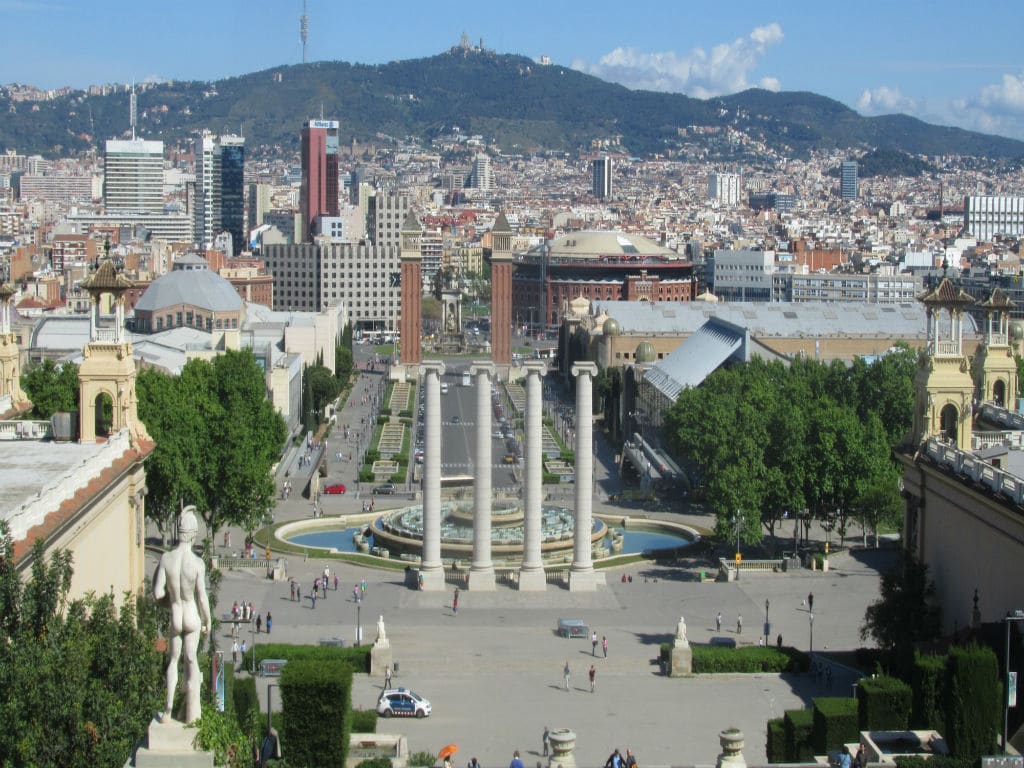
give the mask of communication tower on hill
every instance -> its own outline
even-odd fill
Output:
[[[307,52],[306,54],[309,26],[309,22],[307,12],[307,4],[306,0],[303,0],[303,12],[300,18],[300,35],[302,46],[302,62],[303,64],[307,63]]]

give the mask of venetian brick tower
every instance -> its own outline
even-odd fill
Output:
[[[410,210],[401,230],[401,248],[400,252],[401,272],[401,298],[399,363],[411,371],[413,376],[421,361],[422,339],[422,257],[420,249],[421,227],[416,215]]]
[[[503,212],[498,215],[492,229],[492,248],[491,265],[492,287],[491,341],[493,361],[507,377],[512,361],[511,340],[512,268],[511,229]]]

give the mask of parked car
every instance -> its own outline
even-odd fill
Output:
[[[347,487],[342,483],[335,483],[324,486],[323,493],[332,495],[337,494],[342,495],[346,493]]]
[[[413,692],[403,688],[383,690],[377,704],[377,712],[384,717],[401,716],[422,718],[431,715],[431,703]]]
[[[515,464],[518,460],[516,456],[512,452],[504,455],[503,459],[503,463],[508,464]]]
[[[380,495],[392,495],[396,493],[396,487],[394,483],[384,483],[373,488],[373,494]]]

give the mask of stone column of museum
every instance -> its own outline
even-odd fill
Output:
[[[519,591],[546,591],[546,580],[542,559],[542,465],[543,457],[542,434],[542,378],[547,369],[543,361],[531,361],[526,364],[525,485],[524,537],[524,554],[519,576]]]
[[[575,509],[573,561],[569,573],[569,591],[593,591],[596,586],[596,575],[593,568],[592,555],[592,500],[593,478],[592,427],[592,384],[598,368],[593,362],[578,362],[573,365],[572,373],[576,378]]]
[[[20,353],[15,336],[11,328],[11,303],[16,291],[13,285],[9,283],[0,284],[0,396],[6,395],[11,397],[12,406],[18,407],[27,400],[20,387]]]
[[[511,229],[503,212],[498,214],[491,231],[492,239],[491,271],[492,293],[491,320],[491,336],[492,360],[502,369],[498,374],[506,378],[512,362],[511,340],[512,310],[512,266]]]
[[[472,561],[468,584],[469,590],[490,591],[495,590],[495,576],[491,553],[492,472],[491,409],[491,384],[495,369],[491,362],[475,362],[469,370],[475,378],[477,387],[476,440],[474,483],[473,544]]]
[[[420,570],[423,589],[439,591],[445,588],[445,579],[441,557],[440,533],[441,525],[441,418],[440,379],[445,369],[442,361],[427,361],[420,367],[425,393],[424,490],[423,495],[423,547]]]
[[[399,329],[399,365],[415,368],[421,361],[422,321],[421,301],[422,297],[422,257],[420,248],[421,226],[414,213],[410,210],[400,232],[401,240],[400,254],[401,274],[401,299]],[[407,370],[410,377],[414,374],[413,370]]]

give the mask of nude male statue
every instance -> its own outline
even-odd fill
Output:
[[[171,635],[169,641],[170,658],[166,672],[167,690],[166,707],[160,718],[161,722],[170,722],[178,677],[178,664],[184,646],[185,660],[186,724],[199,719],[201,712],[200,698],[202,677],[197,655],[201,634],[210,632],[211,616],[205,582],[205,564],[191,549],[198,530],[198,523],[194,506],[190,505],[183,510],[179,520],[179,540],[176,548],[163,554],[154,577],[154,596],[158,602],[171,606]]]

